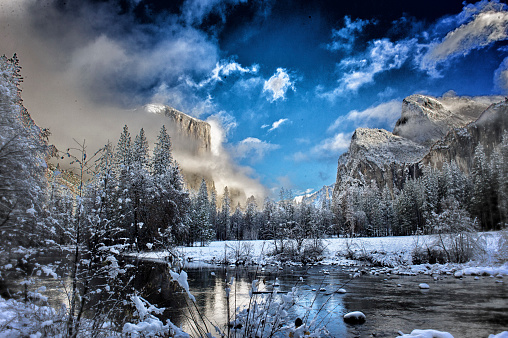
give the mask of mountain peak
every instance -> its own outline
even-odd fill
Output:
[[[403,100],[401,116],[396,123],[393,134],[404,137],[422,145],[429,147],[438,140],[445,136],[452,128],[461,128],[474,121],[493,103],[501,101],[503,98],[499,96],[461,97],[453,95],[446,95],[439,98],[420,94],[416,94],[408,97]]]

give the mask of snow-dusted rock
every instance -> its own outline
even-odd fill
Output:
[[[502,131],[508,127],[508,103],[500,96],[478,97],[473,98],[448,96],[439,98],[421,95],[412,95],[403,100],[401,116],[392,132],[380,129],[358,128],[353,135],[348,151],[339,157],[336,183],[333,193],[340,193],[345,186],[359,184],[364,185],[375,181],[379,187],[388,187],[391,191],[394,187],[401,188],[407,177],[424,165],[441,168],[444,162],[454,161],[464,172],[469,172],[471,168],[474,148],[480,143],[487,149],[491,149],[501,141]]]
[[[373,180],[381,187],[388,186],[390,190],[396,187],[400,189],[404,181],[404,172],[407,163],[414,163],[421,159],[427,152],[428,148],[420,145],[408,139],[395,135],[388,131],[380,129],[357,128],[352,137],[348,152],[340,156],[338,164],[337,179],[335,187],[335,192],[339,192],[343,190],[344,185],[352,184],[357,181],[370,182]]]
[[[430,288],[428,284],[424,283],[420,283],[419,286],[420,289],[428,289]]]
[[[340,294],[345,294],[346,292],[346,290],[342,288],[341,288],[336,291],[336,292]]]
[[[504,100],[502,96],[489,96],[472,98],[468,97],[446,96],[439,98],[418,94],[404,98],[402,105],[401,117],[396,123],[393,133],[400,136],[410,139],[420,144],[430,145],[446,135],[448,131],[454,128],[460,128],[476,120],[484,110],[488,108],[490,104]]]
[[[396,337],[399,338],[409,337],[416,338],[455,338],[450,334],[451,333],[434,330],[421,330],[415,329],[409,334],[404,334],[401,332],[399,332],[400,336]]]
[[[353,311],[355,312],[351,312],[344,315],[344,322],[350,324],[361,324],[365,323],[366,319],[366,315],[359,311]]]

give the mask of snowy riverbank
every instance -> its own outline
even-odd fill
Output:
[[[479,234],[483,249],[470,261],[462,264],[451,263],[441,264],[415,264],[415,251],[419,248],[430,248],[437,239],[432,236],[408,236],[365,238],[337,238],[323,239],[322,244],[325,248],[322,259],[316,264],[327,265],[371,265],[383,267],[387,270],[406,274],[419,273],[442,273],[451,274],[463,270],[463,274],[508,274],[508,257],[505,252],[507,243],[503,242],[503,237],[500,232],[489,232]],[[182,247],[177,248],[178,255],[186,267],[198,266],[204,264],[221,264],[226,261],[233,265],[240,256],[243,263],[264,265],[268,264],[283,265],[268,254],[273,250],[273,240],[254,240],[252,241],[214,241],[206,246]],[[167,260],[168,252],[154,251],[135,254],[140,258],[150,260]],[[290,265],[300,265],[300,263],[290,261],[283,264]]]

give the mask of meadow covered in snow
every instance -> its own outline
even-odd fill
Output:
[[[506,232],[487,232],[478,234],[477,242],[479,247],[473,259],[465,263],[419,264],[422,258],[420,252],[427,250],[438,250],[441,244],[438,237],[434,235],[382,237],[332,238],[324,239],[319,242],[325,249],[323,254],[315,264],[326,265],[341,265],[364,264],[393,268],[406,273],[428,270],[433,273],[440,272],[464,270],[466,274],[478,274],[487,273],[492,274],[498,271],[504,274],[508,274],[508,245]],[[274,241],[270,240],[257,240],[245,241],[213,241],[205,246],[179,247],[176,250],[184,267],[197,267],[203,264],[251,264],[300,265],[303,263],[294,261],[281,262],[271,255],[273,251]],[[142,259],[155,260],[166,260],[169,252],[161,251],[147,251],[134,255]]]

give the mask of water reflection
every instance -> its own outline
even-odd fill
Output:
[[[437,280],[430,276],[400,276],[396,275],[374,276],[367,275],[350,280],[348,270],[337,266],[324,268],[319,266],[307,267],[287,267],[282,270],[276,267],[236,267],[212,266],[187,269],[190,290],[196,299],[196,308],[179,287],[170,281],[168,264],[142,261],[131,259],[128,263],[132,266],[122,278],[124,284],[133,277],[126,289],[119,290],[118,297],[125,300],[129,294],[137,293],[156,306],[166,308],[161,319],[167,318],[194,336],[198,332],[194,322],[214,333],[213,325],[224,329],[228,318],[228,304],[225,290],[227,281],[234,277],[235,281],[232,287],[229,302],[230,316],[234,315],[235,309],[249,306],[249,293],[254,279],[259,280],[259,291],[269,293],[275,288],[282,293],[290,291],[297,285],[301,291],[298,302],[289,314],[291,322],[299,316],[309,323],[314,320],[313,328],[326,325],[333,337],[345,337],[356,336],[395,337],[398,331],[409,332],[415,329],[431,328],[452,333],[456,337],[483,337],[506,330],[508,319],[508,286],[504,283],[496,283],[495,278],[488,277],[456,279],[450,276],[438,276]],[[45,286],[46,290],[43,294],[49,297],[52,305],[56,307],[68,303],[62,284],[70,285],[69,279],[59,280],[43,274],[35,279],[36,287]],[[359,310],[365,313],[368,319],[364,325],[352,326],[344,324],[342,317],[346,312]],[[65,258],[45,254],[34,258],[41,263],[52,264],[59,275],[64,275]],[[23,291],[19,283],[25,278],[19,275],[9,279],[9,285],[0,286],[4,296],[6,292]],[[134,311],[128,303],[117,312],[125,319],[129,319]],[[418,287],[419,282],[430,284],[430,289],[423,293]],[[345,288],[348,293],[333,293],[340,288]],[[30,272],[35,265],[31,263],[24,268]],[[259,294],[257,298],[267,297],[267,294]],[[277,278],[280,286],[273,286]]]
[[[234,280],[229,299],[229,314],[232,321],[236,309],[249,308],[252,281],[256,279],[260,281],[259,286],[260,294],[254,295],[257,299],[268,296],[275,288],[282,294],[292,291],[293,287],[298,286],[300,290],[297,303],[288,314],[292,322],[298,317],[305,319],[308,324],[314,319],[313,328],[325,326],[339,336],[346,335],[346,327],[341,318],[344,312],[343,295],[333,292],[342,287],[348,276],[339,269],[329,275],[324,275],[319,268],[297,268],[280,270],[275,267],[268,268],[263,271],[259,268],[249,267],[234,268],[226,267],[212,267],[187,270],[191,292],[196,298],[197,310],[193,308],[186,295],[169,283],[168,266],[160,264],[151,265],[150,270],[140,275],[145,281],[137,280],[137,287],[144,286],[139,289],[150,302],[166,308],[164,315],[185,330],[192,333],[198,332],[195,326],[196,321],[202,328],[206,325],[209,331],[215,325],[224,331],[228,316],[228,302],[225,289],[233,276]],[[277,277],[281,286],[273,286]],[[319,291],[322,287],[325,291]]]

